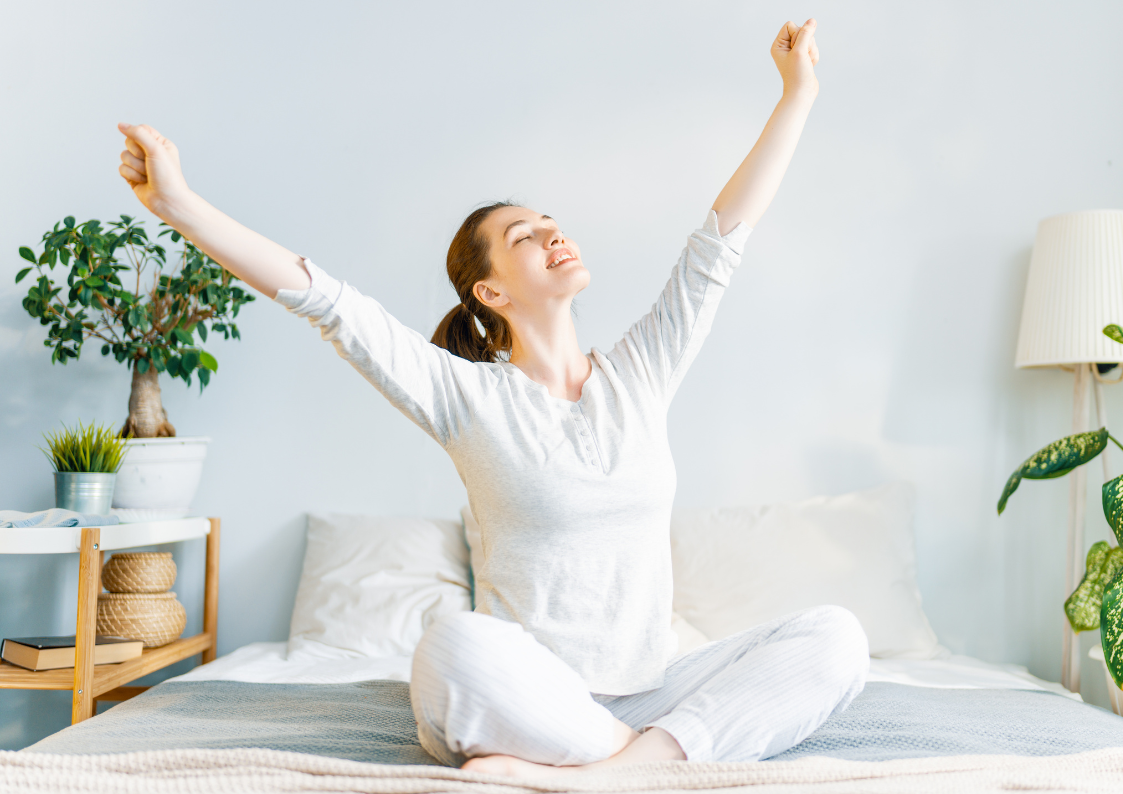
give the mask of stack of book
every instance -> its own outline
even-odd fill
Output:
[[[34,637],[11,639],[4,639],[0,651],[0,658],[9,663],[33,671],[75,667],[76,655],[76,636]],[[97,635],[94,650],[94,664],[118,663],[141,656],[143,648],[143,641],[105,635]]]

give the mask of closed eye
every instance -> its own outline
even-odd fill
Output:
[[[516,244],[525,240],[531,239],[531,235],[527,235],[522,237],[515,240]]]

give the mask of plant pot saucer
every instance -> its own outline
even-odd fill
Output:
[[[110,513],[118,517],[120,523],[138,523],[156,521],[181,519],[187,517],[190,511],[189,507],[177,508],[114,508],[110,508]]]

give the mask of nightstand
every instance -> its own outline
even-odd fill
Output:
[[[196,517],[173,520],[89,527],[19,528],[0,528],[0,554],[44,554],[79,553],[76,632],[76,663],[74,667],[34,672],[0,661],[0,689],[72,690],[72,725],[93,716],[96,700],[119,701],[128,699],[147,688],[125,686],[129,682],[191,656],[202,653],[202,663],[213,661],[216,653],[220,519]],[[116,664],[93,665],[93,656],[100,574],[104,552],[206,538],[203,631],[195,636],[179,639],[159,648],[145,649],[140,657]]]

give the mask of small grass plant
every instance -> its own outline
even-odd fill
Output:
[[[124,440],[113,428],[107,425],[103,426],[92,423],[86,427],[80,420],[76,428],[68,428],[64,423],[61,431],[43,434],[49,449],[40,448],[49,459],[56,472],[77,473],[116,473],[122,465],[126,450]]]

